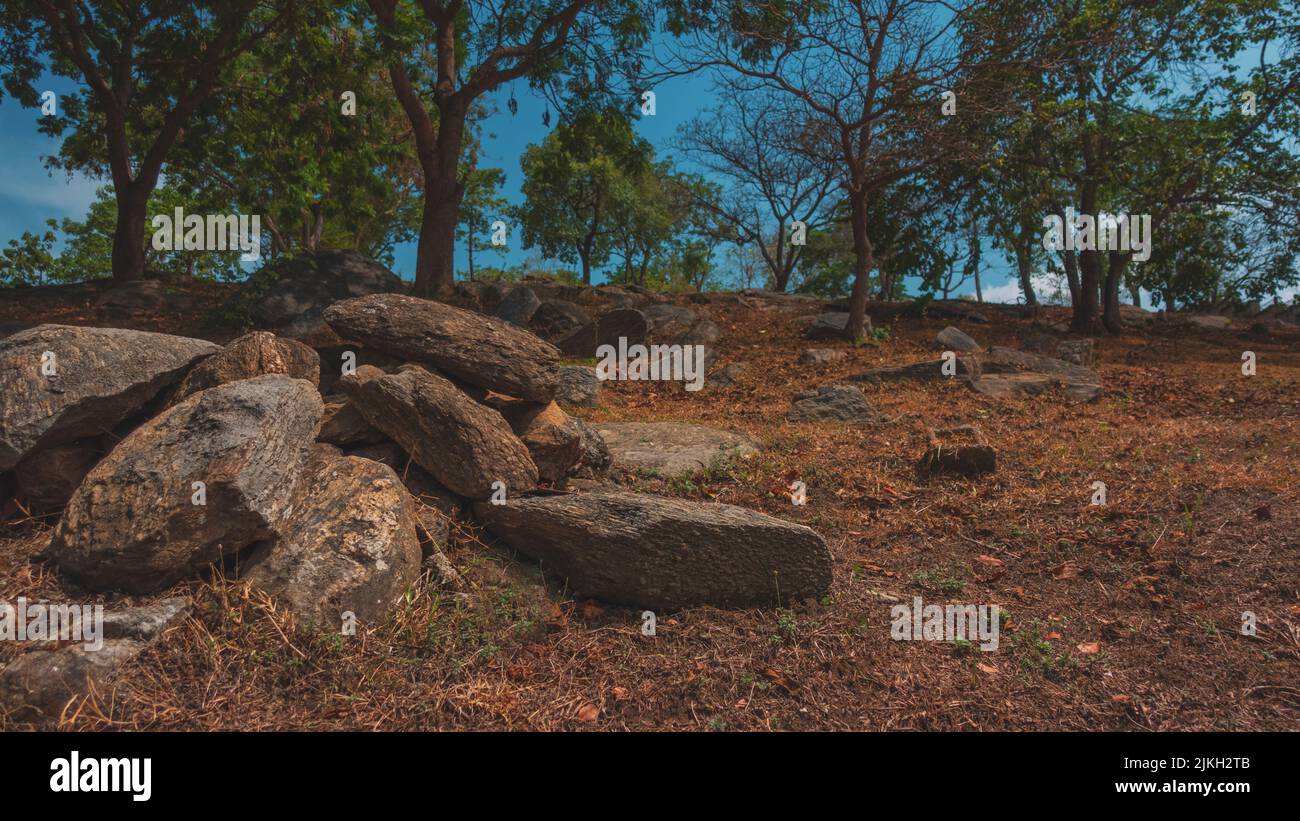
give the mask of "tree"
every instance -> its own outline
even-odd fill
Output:
[[[290,30],[272,32],[231,64],[230,94],[219,111],[198,119],[185,143],[177,146],[167,177],[169,185],[186,187],[198,195],[229,198],[231,209],[260,214],[272,256],[323,247],[347,247],[377,259],[390,256],[394,244],[411,239],[418,225],[419,175],[409,123],[392,96],[383,68],[359,30],[331,9],[323,9]]]
[[[60,100],[61,114],[44,120],[42,130],[56,137],[71,129],[52,164],[68,169],[85,169],[111,177],[117,210],[112,252],[113,279],[125,282],[143,277],[147,260],[143,244],[147,207],[168,156],[199,108],[222,91],[230,62],[287,20],[295,6],[294,0],[279,0],[271,5],[255,0],[224,0],[218,3],[165,0],[144,5],[93,0],[12,0],[0,12],[4,49],[1,59],[5,88],[25,106],[36,107],[43,54],[48,56],[55,75],[80,78],[85,88]]]
[[[465,187],[460,171],[467,120],[475,103],[486,93],[525,77],[535,85],[548,85],[583,64],[587,52],[581,47],[592,42],[600,31],[608,31],[624,54],[633,50],[648,34],[644,16],[635,0],[539,0],[525,4],[507,0],[422,0],[417,10],[398,0],[369,0],[387,57],[393,90],[412,125],[424,186],[424,206],[417,251],[414,293],[428,297],[449,288],[453,279],[455,234]],[[425,49],[432,51],[432,72],[424,63]],[[436,116],[425,106],[425,99],[430,99]]]
[[[588,110],[580,111],[571,122],[562,122],[540,145],[528,147],[522,158],[524,204],[516,211],[523,227],[524,247],[538,246],[542,252],[568,262],[580,262],[583,282],[590,285],[592,268],[604,265],[611,252],[611,233],[615,214],[630,215],[635,204],[624,202],[637,195],[643,177],[652,162],[653,151],[648,142],[636,136],[627,118],[617,112]]]
[[[508,207],[507,201],[498,193],[505,182],[505,172],[498,168],[467,168],[462,171],[465,191],[460,212],[460,226],[457,237],[465,242],[468,255],[468,279],[475,280],[475,252],[483,250],[501,250],[499,246],[483,242],[487,234],[490,220],[493,216],[505,214]]]
[[[711,210],[718,218],[718,239],[753,244],[768,268],[772,290],[785,292],[806,245],[791,242],[794,221],[802,221],[805,231],[816,231],[827,223],[838,182],[833,166],[820,160],[817,152],[807,150],[808,133],[797,109],[793,110],[776,94],[743,95],[725,88],[711,117],[695,119],[681,127],[678,142],[686,153],[714,175],[729,181],[726,199],[711,198],[695,203],[694,207]]]
[[[848,209],[854,249],[853,286],[845,335],[853,339],[862,336],[871,273],[877,263],[869,218],[874,202],[890,187],[941,161],[952,161],[968,151],[966,135],[956,121],[985,105],[1001,105],[1000,94],[982,69],[999,63],[999,28],[983,28],[963,39],[962,34],[982,22],[976,4],[921,0],[850,0],[829,4],[748,3],[741,0],[711,5],[711,17],[690,6],[671,22],[685,44],[666,60],[667,72],[713,69],[718,82],[738,95],[773,94],[783,97],[807,121],[808,149],[817,160],[833,165]],[[941,103],[945,90],[960,100],[951,118],[945,118]],[[882,277],[885,287],[897,283]]]

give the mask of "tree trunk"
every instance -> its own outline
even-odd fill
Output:
[[[1062,252],[1064,269],[1070,294],[1071,306],[1077,305],[1081,297],[1081,287],[1079,277],[1078,262],[1076,254],[1073,250],[1066,250]]]
[[[1030,244],[1033,240],[1032,227],[1024,225],[1015,244],[1015,253],[1020,281],[1025,299],[1025,304],[1030,306],[1037,305],[1036,295],[1033,288],[1032,277],[1031,251]]]
[[[867,234],[867,206],[864,195],[851,195],[851,218],[855,257],[855,268],[853,286],[850,299],[849,317],[843,333],[848,340],[855,341],[865,336],[864,328],[866,304],[868,295],[870,272],[874,264],[872,246]]]
[[[1103,324],[1107,331],[1117,335],[1122,333],[1123,328],[1119,310],[1120,304],[1119,299],[1120,285],[1129,258],[1127,253],[1110,253],[1107,273],[1105,279]]]
[[[113,281],[118,283],[138,281],[144,277],[146,257],[144,247],[147,203],[152,190],[136,183],[129,186],[118,188],[116,192],[117,214],[111,260]]]

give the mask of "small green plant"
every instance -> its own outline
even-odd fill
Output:
[[[776,627],[777,631],[772,637],[771,641],[774,645],[781,646],[791,643],[795,640],[797,633],[797,619],[791,610],[785,608],[778,610]]]

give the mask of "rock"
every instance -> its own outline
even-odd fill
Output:
[[[952,378],[967,380],[978,375],[978,362],[970,358],[957,357],[955,361],[955,377],[944,376],[942,367],[945,361],[941,358],[903,365],[872,369],[863,373],[847,377],[848,381],[878,384],[902,380],[942,381]]]
[[[640,309],[648,325],[647,335],[654,340],[671,340],[687,333],[698,320],[697,314],[689,308],[671,303],[655,303],[644,306]]]
[[[1090,366],[1094,358],[1094,341],[1090,339],[1079,339],[1077,340],[1066,340],[1060,341],[1055,350],[1056,357],[1072,364],[1084,366]]]
[[[323,396],[336,392],[337,381],[343,376],[345,365],[354,370],[366,365],[373,366],[384,372],[391,372],[402,364],[402,360],[378,350],[352,343],[342,345],[316,347],[321,365],[319,389]]]
[[[982,350],[980,345],[972,338],[956,327],[949,326],[945,328],[936,335],[935,344],[938,349],[970,353],[978,352]]]
[[[174,403],[193,393],[230,382],[266,374],[284,374],[297,379],[305,379],[318,387],[320,380],[320,360],[315,350],[295,340],[278,338],[270,332],[260,331],[247,334],[231,342],[214,355],[197,364],[182,380],[171,399]]]
[[[426,556],[435,549],[442,550],[449,544],[451,525],[458,517],[463,506],[461,499],[449,491],[416,465],[408,465],[403,481],[414,503],[414,513],[421,532],[421,542],[429,548],[423,552]]]
[[[578,327],[552,340],[555,347],[566,357],[572,359],[589,359],[595,356],[597,348],[597,337],[598,329],[596,323],[589,323]]]
[[[782,605],[794,600],[824,596],[832,580],[831,558],[822,538],[809,528],[735,506],[703,503],[617,491],[599,492],[509,497],[504,504],[477,503],[474,512],[490,531],[519,551],[537,558],[568,581],[575,593],[616,604],[661,611],[696,606],[744,607]]]
[[[530,321],[529,326],[536,334],[549,341],[554,341],[564,337],[577,329],[594,324],[580,305],[563,299],[547,298],[540,304]]]
[[[168,386],[179,380],[193,363],[218,351],[218,346],[203,340],[121,329],[42,325],[0,340],[0,472],[11,469],[26,456],[39,450],[107,432],[142,408]],[[48,361],[55,371],[53,376],[42,375],[42,361],[48,351],[54,357]]]
[[[941,473],[953,473],[970,478],[996,470],[996,456],[992,448],[987,444],[980,429],[974,425],[965,425],[929,432],[930,447],[919,461],[917,467],[919,476],[924,478]]]
[[[727,387],[733,385],[741,374],[744,373],[744,367],[742,363],[731,363],[727,365],[717,369],[707,375],[705,383],[707,387]]]
[[[147,643],[155,641],[169,628],[189,616],[193,604],[188,597],[178,596],[159,600],[151,604],[106,612],[104,619],[104,638],[133,640]]]
[[[578,417],[570,417],[580,433],[580,458],[570,471],[570,476],[589,479],[603,476],[608,473],[612,462],[612,457],[603,437],[594,429]]]
[[[566,478],[582,457],[582,432],[574,422],[554,401],[546,405],[522,405],[509,409],[505,415],[511,427],[527,448],[538,471],[539,479],[548,482],[556,482]]]
[[[565,404],[582,407],[594,407],[598,402],[600,383],[595,367],[564,365],[560,367],[559,384],[555,400]]]
[[[1017,393],[1039,394],[1045,384],[1049,387],[1059,386],[1072,402],[1089,402],[1101,394],[1100,376],[1090,368],[1027,352],[994,345],[980,361],[980,376],[971,386],[983,394],[997,397]]]
[[[192,604],[188,598],[174,596],[150,605],[105,613],[101,645],[97,648],[84,642],[70,643],[56,649],[40,648],[23,653],[0,671],[0,707],[11,712],[11,716],[20,720],[57,719],[69,703],[85,697],[93,687],[102,694],[118,671],[159,638],[170,627],[189,616]]]
[[[847,326],[849,314],[840,312],[826,312],[816,316],[805,333],[807,339],[820,341],[841,340],[845,339],[844,333]],[[865,317],[863,333],[867,337],[872,336],[873,330],[870,317]]]
[[[197,575],[203,569],[256,543],[280,537],[285,516],[299,501],[299,477],[323,413],[320,398],[311,383],[281,375],[267,375],[222,385],[193,395],[133,431],[91,470],[66,507],[45,555],[69,576],[90,590],[147,593]],[[206,505],[193,504],[194,482],[204,482]]]
[[[807,349],[799,356],[798,365],[811,366],[832,364],[847,360],[848,356],[847,351],[831,349]]]
[[[382,265],[355,251],[342,249],[321,251],[270,262],[252,274],[241,290],[241,299],[254,323],[259,327],[277,331],[281,336],[303,337],[324,331],[323,313],[331,305],[341,300],[373,294],[400,292],[406,287],[398,277]]]
[[[597,323],[596,341],[598,346],[610,345],[617,349],[622,338],[627,346],[644,343],[647,337],[648,323],[641,311],[629,308],[611,310],[601,316]]]
[[[1224,330],[1232,326],[1232,321],[1231,317],[1211,315],[1189,315],[1184,317],[1186,322],[1199,328],[1214,330]]]
[[[305,472],[303,485],[311,491],[302,495],[278,542],[261,548],[248,558],[242,577],[281,600],[300,618],[331,632],[340,630],[346,611],[362,622],[380,621],[418,579],[422,554],[416,532],[414,504],[396,473],[389,466],[354,456],[340,456],[316,450]]]
[[[837,384],[824,386],[796,394],[791,408],[786,417],[789,421],[797,422],[820,421],[835,421],[853,424],[869,424],[884,421],[885,417],[872,408],[859,388],[853,385]]]
[[[1049,357],[1054,357],[1074,365],[1090,366],[1094,357],[1094,344],[1092,339],[1060,340],[1045,334],[1033,334],[1024,340],[1022,347],[1026,351]]]
[[[323,408],[322,422],[317,441],[344,447],[381,443],[387,441],[387,437],[371,425],[352,403],[348,397],[328,397]]]
[[[470,384],[537,403],[551,401],[559,383],[559,351],[533,335],[503,321],[434,302],[406,296],[387,294],[348,300],[331,306],[325,313],[326,321],[340,334],[404,358],[431,365]]]
[[[710,320],[705,319],[697,322],[684,333],[671,339],[673,343],[713,346],[722,338],[722,328]]]
[[[649,472],[668,478],[714,469],[731,460],[757,452],[758,443],[743,434],[702,426],[676,422],[618,423],[598,424],[597,429],[611,454],[613,466],[624,470]]]
[[[103,455],[100,448],[91,444],[82,443],[58,446],[32,454],[15,468],[16,495],[25,501],[34,512],[54,511],[66,504],[88,473]]]
[[[473,499],[485,499],[493,493],[493,482],[502,481],[511,492],[534,488],[538,478],[537,468],[525,447],[498,411],[472,400],[447,380],[416,366],[357,385],[350,395],[365,419],[409,453],[413,460],[454,493]]]
[[[542,302],[531,288],[522,285],[514,287],[497,306],[495,312],[495,316],[516,326],[524,327],[528,325]]]
[[[977,303],[973,303],[963,300],[932,300],[925,307],[925,311],[932,316],[950,318],[981,324],[989,324],[990,320],[984,311],[996,307],[986,304],[980,304],[979,308],[975,307]]]

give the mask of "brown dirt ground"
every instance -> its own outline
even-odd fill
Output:
[[[730,611],[702,608],[659,614],[657,636],[642,636],[637,612],[574,599],[530,561],[497,548],[472,524],[461,525],[449,554],[474,588],[459,601],[431,585],[413,593],[390,622],[350,639],[314,632],[234,582],[191,583],[196,615],[144,654],[106,691],[68,707],[59,725],[69,729],[217,729],[1052,730],[1279,730],[1300,728],[1300,354],[1296,342],[1229,332],[1150,330],[1098,341],[1105,392],[1095,403],[1074,407],[1047,397],[998,403],[952,383],[904,383],[866,390],[871,403],[897,421],[869,428],[784,422],[792,393],[872,367],[933,357],[929,342],[946,321],[898,318],[878,346],[805,343],[799,325],[816,307],[799,305],[758,312],[741,306],[704,308],[726,329],[719,361],[747,367],[735,386],[693,394],[663,383],[608,383],[588,420],[683,420],[741,429],[765,443],[764,451],[725,470],[672,482],[632,475],[625,483],[657,492],[742,505],[810,525],[826,537],[836,576],[828,598],[777,609]],[[996,652],[890,639],[890,596],[910,601],[917,594],[930,603],[999,603],[1008,614]],[[913,468],[925,445],[923,427],[977,422],[998,453],[999,469],[991,478],[918,481]],[[29,560],[48,540],[49,523],[19,518],[0,527],[0,600],[74,597],[50,570]],[[36,315],[45,321],[120,325],[193,334],[191,317],[106,318],[75,298],[35,294],[0,305],[0,320]],[[1018,345],[1030,323],[997,313],[994,325],[961,325],[983,343]],[[849,362],[807,369],[794,363],[805,347],[846,347]],[[786,486],[797,479],[807,483],[808,505],[792,506]],[[1258,354],[1258,376],[1240,375],[1241,351]],[[1107,507],[1089,505],[1096,479],[1108,485]],[[224,300],[222,288],[195,286],[211,308]],[[1241,613],[1257,614],[1257,636],[1241,635]],[[0,663],[23,650],[0,645]],[[31,727],[0,717],[0,728]]]

